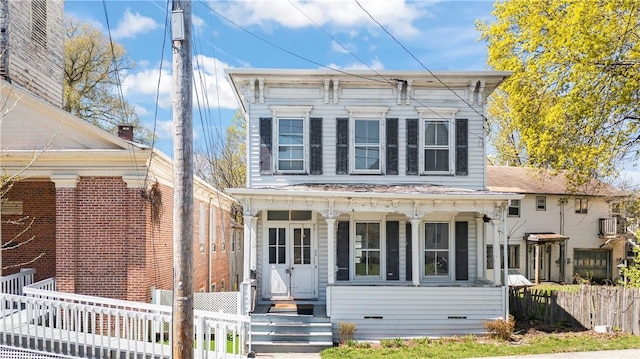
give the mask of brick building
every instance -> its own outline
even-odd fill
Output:
[[[59,290],[121,299],[147,301],[152,287],[160,289],[172,289],[173,222],[173,178],[172,160],[161,152],[108,133],[46,102],[18,86],[1,81],[1,97],[13,107],[4,115],[0,124],[0,160],[3,176],[15,177],[2,199],[2,239],[5,246],[2,255],[3,274],[15,273],[22,267],[35,267],[37,280],[55,276]],[[194,184],[194,222],[193,255],[195,291],[231,290],[229,259],[231,255],[232,206],[236,203],[232,198],[218,191],[197,177]]]
[[[152,288],[171,289],[173,273],[173,172],[171,159],[160,151],[132,142],[133,128],[122,126],[120,136],[108,133],[62,110],[63,30],[63,0],[8,1],[0,0],[0,96],[3,106],[0,115],[0,163],[3,188],[0,215],[3,247],[0,266],[5,276],[25,268],[36,268],[36,280],[55,276],[60,291],[148,302]],[[230,246],[234,200],[196,177],[194,185],[194,236],[193,241],[194,291],[229,290],[241,264],[230,266]]]

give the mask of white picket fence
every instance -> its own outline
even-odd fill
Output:
[[[10,294],[23,295],[22,289],[26,286],[32,284],[34,280],[35,269],[21,269],[21,271],[17,273],[11,275],[5,276],[0,276],[0,289],[1,293],[6,293]]]
[[[56,292],[54,278],[23,287],[21,295],[5,293],[0,294],[0,345],[22,348],[61,355],[85,358],[138,357],[171,358],[172,324],[172,308],[167,306]],[[250,349],[250,317],[246,315],[194,310],[195,358],[244,358]]]

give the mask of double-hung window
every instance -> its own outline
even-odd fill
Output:
[[[388,107],[350,107],[346,110],[350,112],[351,126],[350,156],[354,161],[350,161],[352,173],[379,174],[383,172],[385,136],[384,135],[384,121]]]
[[[449,174],[453,173],[455,148],[454,142],[454,130],[455,114],[458,110],[454,108],[419,108],[421,123],[421,142],[422,150],[420,154],[421,160],[421,173],[426,174]]]
[[[355,222],[355,277],[381,277],[381,241],[380,230],[381,226],[380,222]]]
[[[450,256],[449,223],[437,222],[425,222],[424,253],[424,274],[426,277],[443,276],[449,276],[450,270],[449,266]]]
[[[354,133],[354,155],[355,159],[354,168],[355,171],[380,171],[381,138],[380,133],[380,119],[355,118],[354,121],[355,126]]]
[[[278,118],[278,159],[277,164],[279,172],[305,172],[305,143],[304,118]]]
[[[308,125],[310,112],[313,106],[269,106],[275,120],[273,124],[273,132],[268,128],[272,125],[265,126],[266,135],[273,136],[274,161],[272,165],[267,164],[268,168],[264,169],[268,172],[275,169],[276,172],[285,174],[289,173],[300,174],[308,172],[308,152],[309,130]]]

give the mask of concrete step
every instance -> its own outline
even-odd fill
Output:
[[[289,332],[289,333],[274,332],[272,331],[268,332],[252,331],[251,335],[252,337],[252,341],[265,342],[303,342],[307,343],[326,342],[332,342],[332,332],[327,332],[301,333],[302,332],[293,333]]]

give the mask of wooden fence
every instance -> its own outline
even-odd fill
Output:
[[[524,288],[510,288],[510,312],[518,320],[531,320],[540,321],[549,324],[560,324],[588,329],[592,329],[596,326],[605,325],[612,329],[640,335],[640,288],[627,288],[619,286],[599,286],[583,285],[577,292],[545,291],[540,291]]]

